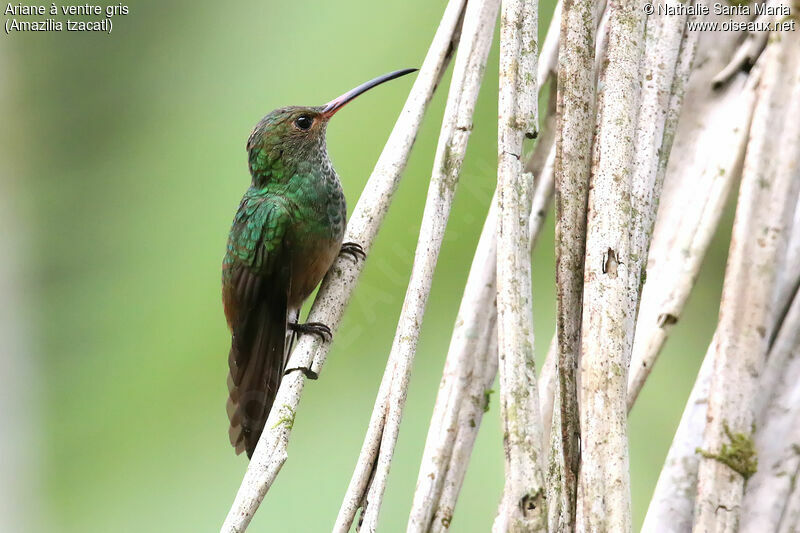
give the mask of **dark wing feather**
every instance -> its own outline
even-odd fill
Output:
[[[238,454],[244,451],[251,457],[265,424],[276,395],[285,367],[285,342],[287,329],[288,295],[291,282],[289,261],[285,248],[285,241],[288,217],[282,206],[269,199],[260,198],[249,201],[245,198],[234,221],[223,270],[223,299],[232,337],[229,359],[229,396],[227,409],[230,422],[229,437]]]

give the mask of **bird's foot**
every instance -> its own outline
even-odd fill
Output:
[[[332,340],[332,332],[328,326],[319,322],[309,322],[304,324],[294,323],[289,323],[289,329],[290,329],[299,334],[312,334],[318,336],[323,342]]]
[[[357,262],[366,258],[366,253],[361,245],[355,242],[347,242],[342,244],[339,255],[349,255]]]

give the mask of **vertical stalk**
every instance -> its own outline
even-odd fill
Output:
[[[773,297],[777,273],[785,248],[787,228],[791,223],[799,179],[790,172],[786,172],[787,157],[797,157],[784,154],[775,140],[791,129],[790,123],[797,120],[797,111],[792,117],[784,105],[789,101],[791,110],[800,107],[800,57],[796,52],[800,44],[797,34],[788,31],[769,46],[763,55],[764,70],[750,132],[721,303],[714,371],[709,398],[708,418],[698,476],[698,492],[695,507],[695,527],[697,531],[737,531],[739,526],[744,483],[758,468],[752,453],[755,428],[754,399],[759,391],[758,378],[765,362],[772,325]]]
[[[542,467],[542,425],[539,411],[534,358],[530,258],[528,230],[532,193],[532,175],[524,173],[521,159],[524,137],[532,138],[537,134],[536,65],[538,52],[537,35],[537,2],[533,0],[504,0],[502,4],[500,35],[500,78],[498,130],[498,216],[497,293],[500,393],[506,463],[504,492],[493,528],[493,532],[547,531],[547,510]]]
[[[631,516],[626,397],[627,374],[634,323],[629,304],[629,286],[632,220],[631,207],[631,185],[634,157],[634,143],[639,105],[639,67],[644,48],[644,14],[638,1],[623,0],[608,6],[608,46],[600,77],[598,97],[598,126],[595,140],[588,215],[584,283],[581,351],[580,418],[582,449],[577,526],[579,530],[608,531],[631,531]]]
[[[549,527],[550,532],[570,532],[575,530],[578,473],[580,457],[580,424],[578,406],[577,374],[581,337],[583,277],[589,183],[592,160],[592,144],[595,119],[595,85],[594,81],[595,39],[594,0],[564,0],[560,40],[561,44],[558,67],[556,156],[555,160],[556,252],[557,313],[556,322],[556,375],[548,479]]]

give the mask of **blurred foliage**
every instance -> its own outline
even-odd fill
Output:
[[[52,532],[215,531],[224,519],[247,463],[228,445],[225,409],[228,336],[220,304],[220,264],[230,221],[248,181],[244,146],[251,127],[270,109],[287,104],[319,104],[380,73],[421,63],[444,8],[444,0],[379,3],[348,0],[313,4],[246,0],[235,3],[181,0],[172,2],[131,2],[129,16],[116,19],[113,34],[15,34],[2,37],[7,89],[2,111],[7,130],[2,133],[22,214],[17,223],[29,238],[27,265],[34,289],[30,295],[41,383],[31,385],[43,394],[41,467],[45,474],[44,501],[32,503]],[[447,90],[445,82],[435,97],[392,208],[380,234],[321,379],[308,385],[294,428],[289,460],[253,522],[252,531],[325,531],[332,525],[360,446],[392,339],[408,278]],[[447,346],[473,252],[493,189],[496,154],[497,46],[495,42],[475,118],[475,124],[423,328],[406,411],[381,519],[386,532],[404,529]],[[639,525],[715,322],[728,236],[723,230],[710,253],[696,293],[630,420],[634,516]],[[407,77],[375,90],[337,116],[328,131],[329,147],[352,208],[400,110],[412,80]],[[494,402],[485,420],[451,529],[456,532],[488,532],[501,491],[503,463],[498,409]],[[537,353],[544,356],[555,325],[552,214],[533,256]],[[547,28],[554,1],[542,2],[541,33]]]

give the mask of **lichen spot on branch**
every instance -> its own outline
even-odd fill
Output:
[[[490,408],[490,404],[491,396],[494,392],[494,390],[492,389],[486,389],[484,392],[484,400],[483,411],[484,413],[488,412]]]
[[[286,429],[292,429],[294,423],[295,417],[295,411],[288,405],[285,404],[281,407],[284,409],[284,413],[282,417],[277,421],[273,427],[273,430],[282,424],[286,426]]]
[[[715,454],[699,448],[696,449],[696,453],[700,453],[703,457],[716,460],[727,466],[741,475],[747,481],[757,470],[758,462],[755,447],[751,436],[741,433],[732,433],[725,421],[724,430],[726,435],[730,441],[730,444],[723,444],[720,452]]]

